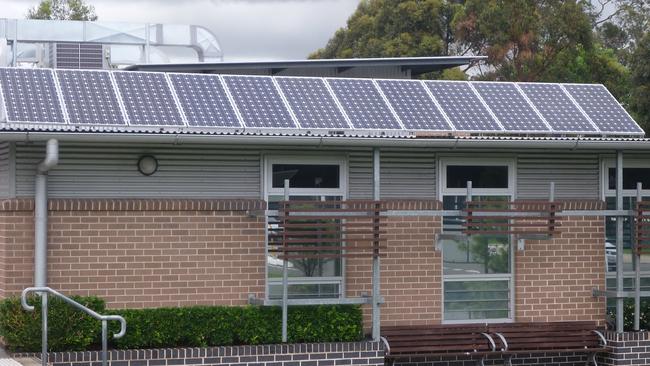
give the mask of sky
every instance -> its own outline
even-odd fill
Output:
[[[193,24],[204,26],[213,31],[219,40],[224,54],[224,61],[245,61],[305,59],[310,53],[324,46],[337,29],[345,25],[346,21],[356,8],[360,0],[85,0],[94,6],[100,21],[117,21],[147,23]],[[29,8],[38,4],[39,0],[0,0],[0,18],[24,18]]]

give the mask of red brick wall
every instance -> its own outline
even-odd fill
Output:
[[[175,306],[202,304],[246,305],[249,292],[263,297],[265,273],[264,240],[264,217],[249,217],[245,210],[264,208],[259,201],[120,201],[100,200],[88,201],[52,200],[50,206],[48,256],[48,279],[50,286],[68,294],[95,295],[105,298],[111,307],[142,307]],[[5,211],[4,262],[7,283],[5,295],[16,295],[25,287],[33,284],[33,209],[31,201],[18,201],[14,211]]]
[[[605,238],[603,217],[591,216],[567,216],[562,219],[561,234],[548,241],[525,240],[525,251],[516,251],[515,264],[515,311],[516,321],[565,321],[588,320],[604,322],[605,303],[603,298],[595,298],[591,296],[593,288],[605,289]],[[597,209],[602,207],[592,207],[585,204],[578,205],[574,204],[564,206],[565,210]]]

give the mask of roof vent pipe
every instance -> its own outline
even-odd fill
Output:
[[[57,139],[51,139],[47,141],[45,159],[38,164],[35,180],[34,212],[35,222],[35,267],[34,278],[36,287],[47,287],[47,237],[48,213],[47,180],[49,170],[56,166],[59,158],[58,143]]]

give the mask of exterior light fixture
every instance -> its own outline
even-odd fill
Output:
[[[138,170],[140,173],[146,176],[150,176],[156,172],[158,168],[158,161],[154,156],[150,155],[145,155],[140,157],[137,164]]]

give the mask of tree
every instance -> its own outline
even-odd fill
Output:
[[[311,54],[309,58],[333,58],[423,56],[442,55],[450,52],[449,48],[453,41],[452,19],[461,6],[449,1],[439,0],[363,0],[348,21],[346,27],[338,30],[330,40],[325,47]]]
[[[643,38],[641,38],[634,52],[631,57],[630,63],[631,77],[630,108],[641,126],[644,130],[649,131],[650,127],[650,32],[647,32]]]
[[[39,3],[40,4],[28,10],[27,19],[33,19],[56,20],[83,20],[94,21],[98,18],[95,12],[94,6],[86,4],[83,0],[43,0]]]

